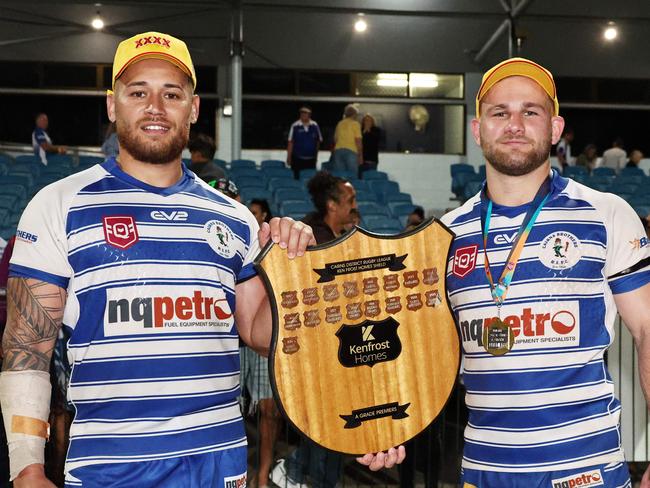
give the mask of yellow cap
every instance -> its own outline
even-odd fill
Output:
[[[130,65],[141,60],[153,58],[167,61],[175,65],[191,78],[193,83],[193,88],[196,88],[196,76],[191,57],[185,43],[181,40],[167,34],[155,32],[138,34],[120,43],[116,51],[113,65],[112,88],[114,89],[116,81]]]
[[[480,101],[494,85],[505,78],[513,76],[522,76],[527,77],[537,82],[548,95],[554,103],[554,111],[553,115],[557,116],[559,113],[559,105],[555,83],[552,74],[546,69],[540,65],[524,58],[511,58],[501,62],[493,67],[484,74],[481,85],[476,96],[476,113],[478,118],[480,115]]]

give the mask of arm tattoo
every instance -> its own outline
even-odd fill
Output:
[[[61,326],[66,298],[66,291],[58,286],[35,279],[21,278],[9,278],[7,293],[8,319],[6,328],[2,341],[2,351],[4,355],[3,367],[4,371],[36,370],[48,372],[51,358],[58,331]]]

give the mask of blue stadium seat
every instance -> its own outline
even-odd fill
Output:
[[[15,163],[18,164],[28,164],[35,163],[43,165],[39,157],[35,155],[31,154],[27,154],[25,155],[19,155],[15,157]]]
[[[381,171],[375,170],[368,170],[362,173],[362,179],[365,180],[388,180],[388,176],[387,173]]]
[[[483,181],[474,180],[467,182],[463,191],[463,199],[466,200],[470,199],[480,191],[483,185]]]
[[[311,199],[307,192],[302,188],[288,187],[285,188],[279,187],[275,193],[275,202],[279,204],[284,201],[293,200],[302,200],[311,202]]]
[[[301,181],[305,181],[305,182],[309,180],[315,175],[317,171],[314,169],[304,169],[300,171],[299,176],[299,180]]]
[[[455,163],[450,165],[450,173],[452,178],[461,173],[475,173],[475,169],[472,165],[465,163]]]
[[[15,235],[16,229],[15,227],[6,226],[0,228],[0,237],[7,241],[14,235]]]
[[[639,193],[637,189],[637,193],[633,194],[630,198],[628,202],[632,207],[639,206],[650,206],[650,193],[648,193],[647,189],[644,189],[644,193]]]
[[[263,178],[261,178],[258,176],[240,176],[242,177],[233,178],[233,180],[240,190],[240,191],[244,188],[255,188],[264,189],[266,188],[266,184]]]
[[[2,227],[7,223],[8,225],[9,217],[11,212],[9,209],[0,207],[0,227]]]
[[[581,176],[586,178],[588,175],[588,171],[586,167],[582,166],[566,166],[563,172],[563,176],[570,178],[576,179],[575,176]]]
[[[395,194],[400,192],[398,183],[393,181],[385,180],[373,180],[369,183],[372,190],[377,196],[379,201],[386,201],[386,196],[390,194]]]
[[[19,185],[25,187],[26,189],[32,186],[34,182],[33,176],[25,174],[19,175],[7,175],[2,178],[3,185]]]
[[[388,208],[384,206],[380,205],[376,203],[358,203],[357,206],[360,214],[365,221],[366,217],[380,215],[378,216],[390,217],[390,212]]]
[[[632,195],[636,192],[639,185],[635,183],[630,183],[622,182],[615,180],[612,184],[609,189],[610,192],[619,195]]]
[[[222,159],[216,159],[216,158],[212,160],[216,165],[225,170],[227,165],[226,161],[225,161]]]
[[[293,179],[281,178],[270,178],[267,183],[267,187],[270,191],[275,193],[277,189],[284,188],[294,188],[303,189],[303,186],[301,182]]]
[[[352,171],[340,170],[334,170],[330,173],[335,176],[342,178],[349,181],[358,179],[358,173]]]
[[[646,177],[646,175],[644,171],[640,168],[636,167],[625,167],[621,169],[620,176],[639,176]]]
[[[478,175],[483,179],[487,178],[486,177],[486,166],[487,165],[483,164],[479,166],[478,171]]]
[[[243,199],[247,202],[253,199],[261,199],[270,202],[272,198],[271,192],[264,188],[254,187],[239,187],[240,193]]]
[[[356,192],[356,198],[357,202],[376,202],[377,198],[375,193],[369,189],[367,190],[357,189]]]
[[[412,198],[409,193],[401,192],[396,193],[391,193],[387,194],[384,200],[390,207],[390,204],[395,202],[406,203],[412,203]]]
[[[17,195],[18,197],[23,199],[27,197],[27,189],[23,185],[17,184],[12,184],[5,182],[4,177],[0,182],[0,195]]]
[[[257,178],[263,181],[262,175],[256,168],[246,167],[235,168],[230,170],[229,174],[230,178],[237,182],[240,178],[244,177],[248,177]]]
[[[297,214],[302,214],[300,219],[309,213],[315,210],[315,208],[311,202],[301,201],[284,201],[280,206],[280,215]]]
[[[633,208],[640,217],[644,218],[650,215],[650,205],[633,205],[631,204]]]
[[[473,166],[465,163],[458,163],[450,165],[450,171],[452,180],[451,187],[451,191],[457,197],[462,198],[464,193],[464,188],[468,181],[475,181],[485,179],[476,173]]]
[[[261,171],[265,178],[269,179],[272,178],[293,178],[293,174],[292,170],[288,168],[272,167],[262,168]]]
[[[9,166],[5,163],[4,162],[0,162],[0,176],[3,176],[7,174],[9,170]]]
[[[361,190],[370,191],[371,191],[369,183],[367,180],[357,179],[351,181],[351,183],[354,187],[357,192]]]
[[[104,162],[105,158],[102,156],[79,156],[79,165],[82,166],[86,167],[90,167],[96,164],[100,164]]]
[[[0,208],[5,209],[9,211],[14,209],[17,202],[21,199],[16,195],[9,195],[1,193],[2,187],[0,187]]]
[[[390,202],[389,204],[392,215],[400,220],[400,222],[404,227],[407,220],[401,217],[406,217],[413,212],[416,207],[414,204],[406,202]]]
[[[397,234],[402,232],[403,228],[398,219],[391,218],[387,218],[383,216],[368,216],[367,218],[363,218],[363,222],[366,228],[372,232],[384,234]]]
[[[237,159],[231,161],[230,166],[231,170],[237,168],[256,168],[256,164],[255,161],[246,159]]]
[[[603,175],[592,175],[585,179],[584,184],[589,187],[601,191],[606,191],[601,188],[608,188],[610,187],[615,177],[610,175],[611,176]]]
[[[263,160],[261,163],[261,167],[262,169],[269,168],[286,168],[286,166],[285,161],[279,160],[275,160],[269,159],[271,160]]]
[[[616,176],[616,172],[613,168],[607,167],[598,167],[593,170],[592,173],[593,176],[605,176],[614,177]]]

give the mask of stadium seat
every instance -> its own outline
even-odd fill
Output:
[[[285,178],[289,179],[289,178],[293,179],[293,174],[292,170],[288,168],[272,167],[262,168],[261,172],[264,176],[264,177],[268,179],[273,178]]]
[[[34,180],[32,176],[27,174],[21,174],[19,175],[9,175],[3,176],[2,181],[3,185],[20,185],[26,188],[32,187]]]
[[[400,222],[404,227],[406,220],[404,220],[401,218],[410,215],[416,207],[414,204],[406,202],[390,202],[389,204],[392,215],[400,220]]]
[[[0,161],[0,176],[3,176],[7,174],[9,170],[9,166],[5,163]]]
[[[372,180],[370,183],[371,190],[375,193],[379,201],[386,201],[387,194],[395,194],[400,192],[398,183],[393,181],[385,180]]]
[[[13,210],[15,208],[16,204],[20,199],[17,195],[9,195],[0,193],[0,202],[0,208],[9,211]],[[0,186],[0,191],[1,193],[2,188]]]
[[[403,228],[398,219],[391,218],[387,218],[383,216],[374,216],[372,215],[362,219],[366,229],[372,232],[384,234],[397,234],[402,232]]]
[[[647,176],[644,171],[640,168],[636,167],[625,167],[621,169],[620,176],[636,176],[647,177]]]
[[[400,203],[412,203],[412,198],[409,193],[401,192],[396,193],[391,193],[387,194],[384,200],[390,207],[391,203],[399,202]]]
[[[588,171],[586,167],[582,166],[566,166],[563,172],[563,176],[575,179],[576,176],[581,176],[586,178],[588,175]]]
[[[357,206],[358,210],[363,219],[370,216],[383,216],[388,217],[390,216],[390,212],[388,208],[384,206],[380,205],[376,203],[358,203]]]
[[[293,200],[302,200],[311,202],[310,196],[307,194],[303,188],[289,187],[285,188],[279,187],[275,193],[275,202],[279,204],[284,201]]]
[[[82,166],[86,167],[90,167],[96,164],[100,164],[104,162],[105,158],[102,156],[79,156],[79,165]]]
[[[286,168],[286,166],[285,161],[279,160],[274,160],[270,159],[272,160],[263,160],[261,163],[261,169],[272,168]]]
[[[473,180],[467,182],[464,189],[463,194],[463,198],[465,201],[471,198],[479,192],[483,186],[483,181]]]
[[[261,199],[270,202],[272,198],[271,192],[264,188],[256,187],[243,187],[239,186],[240,194],[244,200],[248,203],[253,199]]]
[[[246,159],[235,159],[237,160],[232,160],[230,164],[230,169],[249,168],[256,168],[256,165],[255,161]]]
[[[362,173],[362,178],[360,179],[367,180],[388,180],[388,176],[387,173],[381,171],[375,170],[368,170]]]
[[[620,195],[626,194],[631,196],[636,192],[639,185],[635,183],[628,183],[622,182],[615,180],[612,184],[609,189],[610,192],[615,194]]]
[[[0,182],[0,195],[16,195],[20,198],[25,199],[27,196],[27,189],[23,185],[17,184],[12,184],[5,181],[4,177]]]
[[[360,189],[356,190],[356,198],[357,202],[363,202],[361,201],[370,202],[376,202],[377,200],[376,194],[372,191],[368,189],[369,190],[365,190]]]
[[[298,181],[293,179],[281,178],[272,178],[268,180],[267,185],[268,190],[274,193],[281,188],[294,188],[303,189],[303,185]]]
[[[452,178],[458,174],[463,173],[475,173],[475,170],[473,166],[469,164],[465,163],[455,163],[450,165],[450,170],[451,176]]]
[[[609,167],[598,167],[593,170],[592,173],[593,176],[606,176],[615,177],[616,173],[614,169]]]
[[[481,176],[476,173],[473,166],[465,163],[456,163],[449,166],[452,180],[451,187],[451,192],[459,198],[463,198],[464,189],[467,182],[474,179],[483,180]]]
[[[354,187],[357,192],[361,190],[367,191],[371,191],[369,183],[367,180],[360,179],[356,179],[351,181],[351,183]]]
[[[280,215],[287,215],[302,214],[300,219],[309,213],[315,210],[315,208],[311,202],[303,201],[284,201],[280,206]]]
[[[640,217],[644,218],[650,215],[650,205],[633,205],[630,203],[637,214]]]
[[[263,180],[262,175],[256,168],[250,167],[239,167],[230,170],[229,174],[230,178],[237,182],[240,178],[247,177],[257,178],[258,179]]]
[[[299,180],[305,182],[312,178],[316,173],[317,171],[314,169],[304,169],[300,171],[299,176]]]
[[[14,235],[15,235],[16,229],[15,227],[6,226],[0,228],[0,237],[7,241]]]
[[[335,176],[342,178],[349,181],[358,179],[358,173],[350,171],[342,170],[334,170],[330,173]]]
[[[28,154],[24,155],[19,155],[15,157],[15,161],[16,165],[24,164],[28,164],[35,163],[43,165],[39,157],[35,155],[31,154]]]
[[[611,185],[614,179],[614,176],[600,175],[593,175],[585,178],[584,184],[589,187],[601,191],[606,191]]]
[[[266,188],[266,184],[263,178],[261,178],[258,176],[240,176],[242,177],[233,178],[233,180],[237,186],[240,190],[240,191],[244,188],[257,188],[264,189]]]

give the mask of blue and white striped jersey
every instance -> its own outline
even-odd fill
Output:
[[[617,311],[612,295],[633,290],[650,282],[650,248],[639,218],[626,202],[615,195],[597,192],[553,172],[550,197],[533,226],[516,269],[501,315],[516,336],[512,350],[503,356],[492,356],[483,347],[483,330],[497,315],[497,307],[491,296],[484,268],[480,197],[477,195],[442,219],[457,236],[452,245],[448,266],[447,285],[450,301],[458,321],[463,348],[463,379],[467,390],[466,401],[470,413],[465,435],[463,466],[470,469],[514,472],[562,470],[623,461],[619,425],[620,408],[604,359],[604,353],[613,340],[613,325]],[[499,278],[528,206],[508,207],[494,205],[488,240],[488,253],[493,275]]]
[[[72,330],[67,349],[72,371],[68,394],[77,411],[71,430],[66,471],[89,464],[162,459],[247,445],[238,403],[240,367],[237,330],[234,323],[235,285],[256,275],[251,262],[259,251],[256,220],[244,206],[214,190],[185,169],[181,181],[169,188],[157,188],[137,180],[121,171],[113,158],[103,163],[50,185],[34,196],[21,218],[15,250],[11,262],[11,275],[40,279],[66,288],[68,293],[63,323]]]

